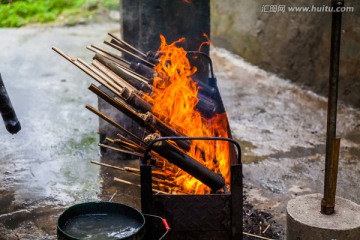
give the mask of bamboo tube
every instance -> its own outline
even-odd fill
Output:
[[[214,191],[217,191],[225,186],[225,182],[224,178],[220,175],[212,171],[200,163],[168,141],[162,141],[152,145],[153,151],[157,152],[161,156],[177,166],[183,170],[209,187]],[[145,142],[158,138],[158,134],[151,134],[145,138]]]
[[[119,129],[125,132],[139,141],[143,143],[143,140],[138,137],[132,133],[116,122],[111,118],[105,114],[93,107],[89,105],[85,105],[86,108],[94,113],[105,120],[106,121]]]
[[[114,140],[108,137],[106,137],[105,140],[109,142],[114,143]]]
[[[91,46],[87,46],[87,50],[88,49],[96,53],[98,53],[103,56],[116,63],[123,66],[128,67],[130,66],[130,62],[122,58],[122,57],[110,52],[103,49],[95,45],[89,45]]]
[[[106,75],[116,83],[123,88],[127,88],[129,92],[130,91],[134,91],[137,89],[134,87],[118,75],[95,58],[92,63],[92,64]]]
[[[107,88],[116,95],[119,96],[121,96],[118,90],[117,90],[106,82],[102,77],[95,72],[93,70],[90,66],[90,69],[85,62],[81,60],[81,62],[78,61],[72,58],[68,55],[63,52],[57,48],[55,47],[51,48],[55,51],[70,62],[72,63],[88,75],[92,77],[95,80]]]
[[[140,176],[140,171],[139,169],[131,168],[124,167],[124,168],[111,165],[95,161],[91,161],[91,163],[101,166],[102,166],[118,170],[128,172],[134,174],[138,176]]]
[[[114,177],[114,181],[123,183],[134,186],[141,187],[141,185],[130,182],[116,177]],[[169,193],[155,189],[152,189],[153,192],[154,190],[154,192],[168,195]]]
[[[149,112],[145,114],[139,113],[134,110],[129,106],[123,102],[116,98],[111,97],[103,91],[98,88],[94,85],[90,85],[89,89],[113,106],[131,118],[141,126],[146,128],[150,131],[158,131],[164,136],[181,136],[167,124],[158,119]],[[177,141],[177,145],[184,150],[189,151],[190,147],[190,141],[182,140],[181,141]]]
[[[155,65],[144,59],[135,54],[132,53],[123,48],[120,47],[114,44],[107,41],[104,41],[104,43],[117,50],[124,53],[129,55],[149,65],[150,66],[154,67]]]
[[[118,99],[114,98],[110,96],[106,93],[94,85],[92,83],[89,87],[90,90],[103,99],[114,107],[128,116],[138,123],[141,126],[145,127],[145,123],[142,117],[142,115],[136,112],[131,108],[122,102]]]
[[[127,74],[132,77],[136,78],[138,80],[143,82],[147,84],[150,82],[150,79],[146,77],[145,76],[135,72],[133,69],[124,67],[120,65],[116,65],[121,69]]]
[[[135,146],[143,151],[145,151],[145,148],[142,146],[133,141],[119,133],[116,135],[121,139],[130,143],[131,144],[135,145]],[[115,140],[114,141],[115,143]]]
[[[132,86],[137,89],[147,93],[151,93],[152,92],[152,88],[147,82],[147,81],[139,77],[132,73],[108,60],[105,58],[98,55],[97,57],[96,55],[96,59],[117,75],[123,80],[125,81]]]
[[[107,76],[102,72],[98,69],[93,66],[90,65],[83,60],[79,58],[76,60],[78,61],[83,65],[103,79],[107,84],[111,86],[111,88],[115,89],[117,93],[116,95],[120,97],[121,97],[121,92],[123,91],[123,87],[113,80]]]
[[[131,49],[141,55],[145,58],[147,57],[147,55],[141,51],[131,45],[123,40],[110,33],[107,34],[125,46]]]
[[[143,154],[137,152],[133,152],[121,149],[107,145],[99,143],[98,145],[101,147],[107,148],[112,150],[128,154],[140,157],[143,157]]]
[[[112,62],[117,66],[125,70],[134,75],[142,81],[149,82],[150,80],[149,78],[141,74],[136,72],[131,66],[134,63],[130,63],[130,65],[123,64],[121,63],[116,59],[107,54],[103,54],[103,53],[94,49],[95,54],[94,59],[96,59],[100,61],[102,63],[101,58],[104,58]],[[143,66],[144,66],[144,64],[140,65]]]
[[[122,146],[126,147],[130,149],[135,149],[133,150],[137,149],[143,152],[144,151],[146,150],[142,147],[136,144],[133,144],[127,141],[118,139],[115,139],[114,142],[115,143]],[[142,156],[143,158],[143,155]]]

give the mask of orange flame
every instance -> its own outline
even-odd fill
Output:
[[[202,46],[205,45],[209,45],[210,47],[211,42],[207,34],[205,33],[203,33],[203,36],[208,40],[202,43],[201,44],[198,50],[199,51],[201,51]]]
[[[158,73],[158,77],[154,78],[152,99],[153,97],[153,103],[152,112],[162,120],[168,123],[185,136],[207,136],[228,137],[227,126],[227,121],[225,113],[217,115],[211,119],[206,119],[195,108],[199,100],[197,99],[198,90],[195,82],[191,78],[197,69],[191,66],[184,49],[177,46],[186,40],[182,38],[168,45],[163,35],[160,35],[161,43],[158,53],[160,54],[159,64],[153,69]],[[230,181],[230,164],[228,143],[221,141],[192,141],[191,148],[188,154],[214,172],[221,173],[228,185]],[[188,193],[194,193],[198,194],[205,193],[209,193],[210,189],[199,181],[183,171],[176,169],[174,175],[176,184],[180,186],[182,190]]]

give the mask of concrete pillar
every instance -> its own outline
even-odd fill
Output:
[[[322,194],[317,193],[298,197],[289,201],[287,207],[287,240],[309,240],[313,239],[320,240],[360,240],[360,206],[346,199],[336,197],[335,213],[331,215],[320,214]]]

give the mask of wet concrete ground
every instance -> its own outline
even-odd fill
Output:
[[[93,54],[85,49],[86,44],[99,43],[108,31],[118,30],[118,24],[99,24],[101,25],[81,26],[66,28],[42,28],[0,29],[0,37],[1,41],[0,50],[0,70],[5,84],[23,129],[17,134],[13,136],[6,132],[4,125],[0,122],[0,239],[55,239],[56,221],[58,215],[65,207],[78,202],[97,200],[100,189],[99,167],[88,162],[99,157],[97,145],[98,140],[97,131],[98,125],[96,117],[84,108],[85,102],[96,106],[97,100],[86,88],[92,80],[50,49],[54,45],[69,53],[90,60]]]
[[[273,214],[276,221],[285,229],[286,213],[286,204],[288,200],[297,196],[316,192],[323,193],[324,168],[327,103],[326,99],[248,64],[238,57],[222,49],[214,49],[212,56],[215,63],[219,86],[230,120],[233,136],[240,141],[243,152],[245,190],[248,196],[248,201],[257,208],[267,210]],[[348,199],[360,204],[360,110],[340,104],[338,108],[338,114],[337,133],[341,140],[340,158],[337,191],[337,195]]]
[[[90,164],[89,160],[98,160],[97,133],[98,122],[96,117],[82,106],[87,103],[97,106],[96,97],[86,89],[92,80],[71,64],[52,51],[51,47],[56,46],[73,56],[89,60],[94,55],[84,47],[91,43],[101,43],[109,31],[118,31],[118,24],[96,24],[87,26],[44,28],[0,29],[1,46],[0,71],[23,128],[19,134],[13,136],[7,133],[1,122],[0,129],[0,239],[56,239],[56,218],[66,207],[80,202],[98,200],[107,200],[113,196],[115,201],[139,208],[139,189],[112,182],[109,186],[102,186],[102,182],[111,182],[113,176],[138,180],[125,173],[104,171],[97,166]],[[285,207],[288,200],[298,195],[322,191],[323,185],[326,114],[326,99],[325,99],[245,63],[239,58],[221,49],[213,48],[212,55],[219,86],[229,117],[233,135],[241,144],[243,152],[245,190],[248,195],[248,201],[260,209],[264,209],[272,213],[279,224],[285,229]],[[346,106],[339,105],[338,132],[342,138],[338,182],[338,195],[360,204],[360,191],[358,185],[360,174],[360,111]],[[120,165],[127,165],[123,161]]]

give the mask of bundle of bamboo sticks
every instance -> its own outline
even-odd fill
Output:
[[[158,56],[152,52],[144,53],[109,32],[111,40],[103,42],[111,48],[110,50],[94,45],[86,46],[89,50],[95,53],[91,65],[81,59],[74,59],[56,47],[52,49],[97,81],[103,88],[90,84],[89,90],[132,119],[149,134],[144,140],[136,134],[128,130],[115,120],[93,106],[86,105],[86,108],[117,128],[119,132],[116,139],[106,138],[107,144],[98,144],[102,147],[143,158],[145,150],[150,140],[163,136],[184,136],[165,121],[159,119],[151,110],[152,106],[151,94],[153,90],[152,84],[155,74],[153,68],[158,62]],[[168,178],[180,168],[202,182],[215,192],[225,187],[225,181],[222,176],[208,169],[186,153],[190,148],[191,143],[188,139],[175,142],[166,142],[157,146],[150,153],[154,163],[153,184],[154,191],[162,193],[186,193],[176,185],[174,179]],[[198,96],[199,102],[196,107],[204,116],[212,117],[219,112],[218,105],[205,93],[200,92]],[[116,169],[129,172],[133,174],[139,174],[138,169],[122,168]],[[131,57],[133,61],[129,62],[123,56]],[[114,167],[104,164],[92,162],[107,167]],[[213,90],[205,87],[206,92]],[[120,52],[122,56],[113,52]]]

